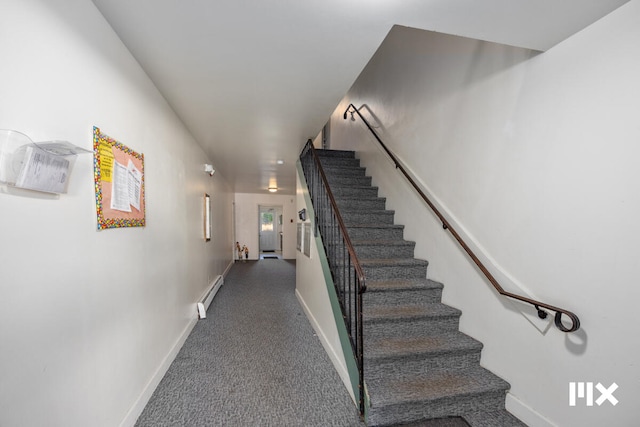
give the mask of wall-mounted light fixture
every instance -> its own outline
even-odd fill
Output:
[[[276,187],[270,187],[269,186],[268,191],[274,193],[278,191],[278,188]]]
[[[205,164],[204,167],[205,172],[209,174],[211,176],[213,176],[215,172],[215,170],[212,165],[208,164]]]

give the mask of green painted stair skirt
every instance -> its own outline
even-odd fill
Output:
[[[319,261],[321,264],[326,286],[331,304],[333,314],[348,372],[354,397],[358,401],[360,397],[358,384],[359,380],[359,374],[356,359],[350,341],[347,329],[340,306],[338,297],[329,267],[328,262],[320,234],[316,235],[312,234],[319,256]],[[303,190],[303,194],[306,206],[307,216],[312,222],[312,227],[315,227],[315,214],[309,193],[307,183],[299,160],[296,166]],[[365,393],[365,408],[368,404],[367,393]]]

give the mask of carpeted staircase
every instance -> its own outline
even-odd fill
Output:
[[[441,303],[442,284],[426,279],[428,261],[413,258],[415,243],[403,239],[403,226],[394,224],[394,212],[385,209],[386,199],[378,197],[378,189],[371,186],[371,178],[365,176],[365,169],[361,167],[353,152],[328,150],[317,150],[324,170],[359,259],[365,271],[367,291],[364,295],[364,367],[366,388],[370,399],[366,422],[370,426],[480,426],[492,427],[525,425],[505,410],[505,395],[510,387],[508,383],[480,366],[482,344],[457,330],[461,311]]]

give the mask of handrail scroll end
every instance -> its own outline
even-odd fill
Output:
[[[567,311],[557,311],[555,315],[554,322],[557,328],[563,332],[569,333],[570,332],[574,332],[580,329],[580,321],[578,317],[574,313]],[[572,323],[571,327],[567,328],[562,322],[562,314],[566,314],[570,319]]]

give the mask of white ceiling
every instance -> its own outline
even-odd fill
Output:
[[[216,168],[231,184],[235,192],[262,193],[273,182],[286,194],[295,194],[295,162],[305,140],[316,136],[391,28],[396,24],[539,50],[546,50],[622,5],[629,0],[244,0],[92,0],[96,5],[190,131],[212,159]],[[276,164],[277,158],[286,161],[282,167]]]

